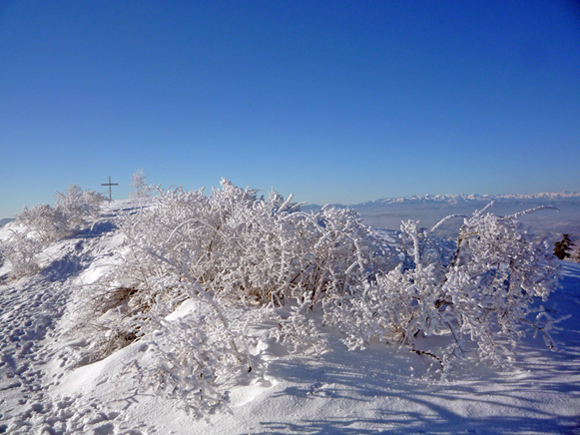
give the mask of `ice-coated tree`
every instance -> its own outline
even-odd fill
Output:
[[[147,183],[147,176],[143,169],[138,169],[131,177],[131,183],[130,185],[135,191],[128,194],[132,197],[142,198],[150,196],[154,188]]]

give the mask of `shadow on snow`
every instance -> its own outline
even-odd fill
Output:
[[[577,315],[580,285],[580,268],[575,268],[564,274],[561,289],[554,294],[553,307],[556,317],[573,314],[559,324],[553,335],[560,345],[560,351],[552,352],[544,346],[541,337],[532,338],[532,332],[517,346],[517,360],[503,371],[483,364],[456,372],[448,382],[424,378],[420,379],[411,377],[410,373],[424,373],[431,362],[424,357],[378,346],[351,353],[339,345],[333,346],[334,350],[314,360],[298,359],[276,361],[267,369],[273,376],[296,384],[275,395],[271,399],[292,396],[305,407],[318,397],[341,402],[344,408],[364,409],[364,415],[347,415],[343,417],[305,418],[299,422],[261,421],[264,434],[345,434],[418,433],[447,434],[457,433],[490,434],[516,434],[531,433],[580,434],[580,320]],[[361,402],[368,402],[369,408],[361,407]]]

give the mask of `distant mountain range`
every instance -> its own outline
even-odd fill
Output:
[[[0,227],[1,227],[6,224],[14,220],[14,218],[6,218],[4,219],[0,219]]]
[[[406,204],[410,205],[419,204],[443,204],[455,205],[475,203],[488,203],[492,201],[499,203],[514,202],[532,202],[539,201],[543,203],[554,202],[580,202],[580,192],[548,192],[532,194],[485,195],[475,194],[466,195],[458,194],[430,195],[432,194],[390,198],[384,198],[380,199],[347,206],[339,203],[331,204],[336,207],[349,207],[355,209],[386,205]],[[318,204],[308,204],[302,207],[303,210],[316,210],[321,208],[322,206]]]
[[[548,201],[576,200],[580,201],[580,193],[576,192],[569,192],[548,193],[524,194],[494,195],[481,195],[477,194],[463,195],[456,195],[452,194],[438,195],[411,196],[396,198],[385,198],[377,200],[365,202],[356,206],[365,206],[408,203],[445,203],[454,204],[480,202],[488,202],[493,201],[497,202],[516,201],[531,201],[535,200]]]
[[[481,209],[491,202],[495,202],[490,212],[500,216],[508,215],[543,205],[555,207],[559,210],[546,210],[523,217],[519,219],[534,227],[537,233],[543,233],[550,232],[556,234],[566,233],[580,234],[580,193],[564,192],[550,193],[498,195],[453,195],[455,194],[414,196],[398,198],[385,198],[348,206],[359,213],[365,223],[376,228],[399,229],[401,221],[410,219],[420,221],[422,226],[430,227],[446,216],[456,214],[469,216],[477,209]],[[314,204],[310,204],[302,207],[303,211],[315,211],[320,210],[321,206]],[[347,207],[341,204],[331,204],[336,207]]]

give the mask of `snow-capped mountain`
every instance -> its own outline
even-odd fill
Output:
[[[451,194],[443,195],[410,196],[401,198],[385,198],[354,205],[350,207],[357,211],[368,225],[381,228],[398,229],[402,221],[411,219],[420,221],[422,226],[431,227],[446,216],[455,214],[468,216],[476,210],[480,210],[493,201],[491,210],[494,214],[505,216],[525,210],[541,206],[548,206],[553,208],[524,216],[521,220],[532,227],[537,234],[549,234],[560,238],[562,233],[580,234],[580,193],[565,192],[548,193],[498,195],[455,195]],[[459,230],[461,221],[450,222],[449,230]]]
[[[532,226],[536,233],[558,235],[563,233],[580,234],[580,192],[549,192],[530,194],[488,195],[472,194],[468,195],[454,194],[413,196],[393,198],[385,198],[361,203],[348,206],[358,212],[365,223],[374,227],[398,230],[402,221],[411,219],[420,221],[422,226],[429,227],[436,224],[439,220],[449,215],[471,215],[475,210],[481,209],[493,201],[492,212],[499,215],[508,215],[540,206],[548,206],[555,209],[544,210],[522,217],[523,222]],[[322,207],[312,203],[302,208],[306,211],[317,211]],[[347,206],[340,204],[332,204],[336,207],[342,208]],[[458,230],[461,221],[454,220]]]
[[[457,204],[462,203],[485,202],[533,201],[537,200],[548,201],[568,201],[573,200],[580,201],[580,193],[567,191],[553,193],[549,192],[530,194],[484,195],[477,194],[461,195],[463,194],[423,195],[418,195],[394,198],[384,198],[355,205],[354,207],[390,204],[413,203],[440,203]]]

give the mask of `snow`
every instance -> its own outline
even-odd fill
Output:
[[[483,363],[455,368],[448,380],[443,381],[434,373],[432,357],[373,342],[363,350],[348,351],[335,329],[323,329],[324,338],[330,343],[329,351],[320,355],[291,355],[273,341],[261,338],[258,330],[252,354],[262,362],[262,372],[232,380],[229,390],[231,412],[212,415],[206,420],[197,420],[178,406],[177,400],[165,398],[139,386],[139,376],[153,356],[147,346],[138,341],[97,362],[71,360],[72,349],[92,345],[81,333],[71,335],[69,329],[80,304],[86,303],[85,286],[96,281],[121,256],[123,238],[105,218],[91,228],[52,244],[41,253],[42,270],[36,276],[14,280],[6,278],[11,266],[5,263],[0,270],[0,433],[95,434],[292,434],[461,433],[484,434],[580,434],[580,265],[562,261],[562,286],[543,304],[559,317],[569,315],[553,334],[560,346],[559,352],[550,352],[539,337],[528,336],[519,344],[514,362],[500,369]],[[185,318],[200,307],[194,302],[186,301],[166,318],[171,321]],[[0,228],[0,240],[5,239],[13,223]],[[131,202],[114,202],[116,208],[131,208]]]

